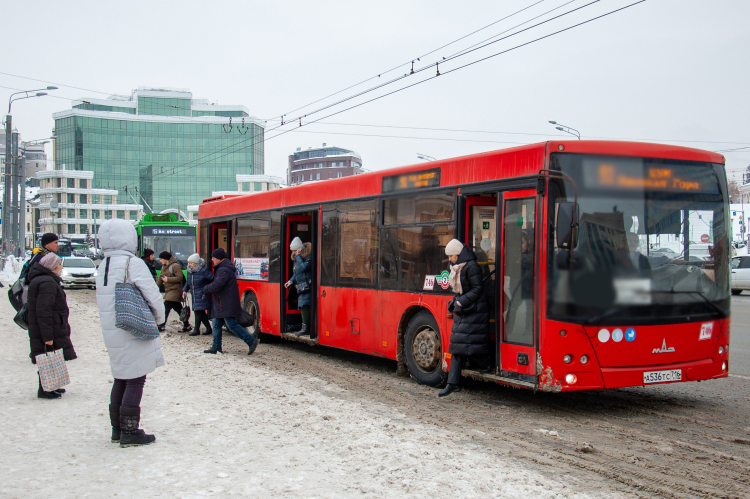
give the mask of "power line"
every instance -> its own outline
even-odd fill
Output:
[[[4,75],[23,79],[45,83],[70,88],[108,95],[114,95],[110,92],[104,92],[73,86],[45,80],[37,79],[19,75],[4,72],[0,72],[0,75]]]
[[[399,135],[362,134],[356,133],[328,132],[292,129],[291,132],[298,133],[306,133],[332,135],[358,136],[369,137],[395,138],[404,139],[431,140],[461,142],[484,143],[506,144],[527,145],[530,143],[526,142],[497,141],[487,140],[459,139],[450,138],[430,137],[407,136]]]

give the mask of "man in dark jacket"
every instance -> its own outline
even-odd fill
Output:
[[[33,265],[28,274],[30,283],[28,294],[28,331],[30,343],[30,356],[32,363],[36,364],[36,356],[47,351],[62,350],[65,361],[76,359],[77,356],[70,338],[70,327],[68,322],[69,312],[65,293],[60,285],[61,280],[59,274],[62,270],[62,261],[57,255],[50,253]],[[38,397],[48,399],[60,398],[61,394],[65,392],[63,388],[48,392],[44,391],[40,379],[38,393]]]
[[[21,273],[21,278],[25,278],[25,284],[28,285],[30,281],[28,273],[33,265],[39,261],[45,256],[50,253],[57,253],[59,246],[59,239],[57,235],[53,233],[46,233],[42,235],[39,248],[35,248],[32,252],[32,256],[31,258]]]
[[[203,353],[214,354],[222,351],[222,325],[225,324],[229,330],[239,338],[246,342],[249,348],[248,355],[252,354],[260,341],[251,336],[236,320],[241,311],[239,289],[236,278],[236,267],[228,260],[224,249],[218,248],[212,252],[212,260],[214,267],[214,278],[213,282],[203,287],[203,294],[213,294],[212,307],[212,317],[213,343],[212,347]]]
[[[157,278],[157,274],[154,265],[155,256],[153,250],[148,248],[143,251],[142,259],[146,265],[155,281]]]

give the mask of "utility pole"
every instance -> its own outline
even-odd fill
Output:
[[[10,232],[10,238],[9,253],[17,257],[19,222],[19,182],[18,159],[18,131],[11,134],[12,138],[11,145],[12,170],[11,181],[12,190],[11,195],[10,213],[11,217],[9,226]]]
[[[7,114],[5,124],[5,136],[6,140],[5,153],[4,186],[2,217],[2,242],[3,264],[9,251],[10,234],[11,230],[10,226],[11,186],[11,182],[12,130],[12,115]]]

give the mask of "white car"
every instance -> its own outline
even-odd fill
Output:
[[[744,290],[750,289],[750,256],[741,256],[732,258],[731,265],[731,293],[734,295],[738,295]]]
[[[91,289],[95,289],[95,278],[97,275],[97,268],[91,259],[86,257],[63,257],[63,268],[61,277],[63,286],[86,286]]]

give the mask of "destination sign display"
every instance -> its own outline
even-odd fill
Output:
[[[398,175],[383,177],[382,192],[387,193],[436,187],[440,187],[440,168]]]
[[[191,227],[142,227],[142,234],[145,236],[182,236],[195,235],[195,228]]]
[[[715,194],[717,189],[716,179],[711,169],[692,165],[679,166],[645,163],[643,159],[627,159],[623,158],[614,161],[600,160],[584,160],[584,186],[591,188],[599,188],[650,191],[662,191],[680,193],[706,193]]]

